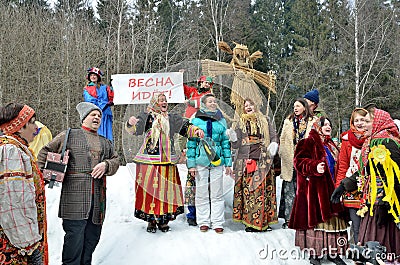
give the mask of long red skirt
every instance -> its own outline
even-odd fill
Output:
[[[135,217],[148,222],[151,221],[156,221],[159,223],[167,223],[168,221],[176,219],[176,216],[184,212],[183,201],[183,196],[181,184],[177,167],[174,165],[158,165],[136,164],[136,179],[135,188],[136,192],[135,209]]]

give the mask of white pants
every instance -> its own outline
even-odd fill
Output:
[[[213,167],[210,168],[197,166],[196,185],[196,194],[195,198],[196,212],[196,217],[198,225],[201,226],[205,225],[213,229],[218,228],[222,228],[224,221],[224,210],[223,187],[223,166]]]

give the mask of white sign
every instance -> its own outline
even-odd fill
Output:
[[[185,99],[183,87],[183,73],[179,72],[171,72],[167,73],[154,73],[132,74],[116,74],[111,76],[112,80],[112,86],[114,90],[114,104],[118,105],[123,104],[144,104],[149,103],[153,95],[161,93],[165,94],[169,103],[183,103]]]

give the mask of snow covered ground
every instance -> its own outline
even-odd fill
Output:
[[[225,217],[224,234],[218,234],[213,231],[200,232],[198,227],[189,227],[183,214],[174,221],[170,223],[171,231],[167,233],[158,232],[154,234],[146,233],[147,223],[133,217],[134,199],[134,173],[134,164],[129,164],[120,168],[116,175],[107,178],[107,212],[100,241],[93,256],[93,265],[125,265],[138,264],[143,265],[152,264],[184,264],[195,265],[216,264],[221,265],[246,264],[309,264],[308,260],[294,245],[294,230],[288,229],[281,229],[282,219],[277,225],[272,225],[273,231],[261,233],[248,233],[244,231],[244,226],[232,221],[233,181],[228,175],[224,179]],[[60,187],[56,187],[47,190],[47,210],[50,265],[61,264],[61,256],[63,236],[61,221],[57,216],[59,199]],[[178,165],[183,184],[184,183],[187,171],[185,165]],[[277,191],[279,200],[281,182],[277,177]],[[324,264],[334,264],[325,260]]]

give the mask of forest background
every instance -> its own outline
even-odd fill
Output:
[[[270,104],[271,112],[279,132],[285,117],[292,111],[294,100],[313,88],[318,88],[320,93],[320,105],[332,120],[336,135],[348,127],[349,115],[354,107],[373,103],[391,113],[393,118],[400,118],[399,75],[400,64],[399,25],[400,0],[343,0],[138,0],[134,1],[118,0],[97,0],[97,10],[92,8],[92,1],[60,0],[51,6],[44,0],[0,0],[0,105],[13,101],[30,104],[37,112],[40,120],[48,126],[54,135],[67,128],[80,126],[75,106],[82,100],[82,90],[85,84],[86,69],[93,66],[101,68],[105,73],[103,80],[108,84],[113,73],[148,73],[161,71],[175,65],[206,58],[229,63],[231,56],[218,50],[217,41],[225,41],[233,46],[233,41],[247,45],[251,53],[260,49],[264,56],[255,63],[254,68],[264,72],[271,70],[276,72],[276,94],[271,95]],[[122,131],[127,105],[113,106],[115,147],[122,154]],[[216,87],[218,97],[225,98],[231,91]],[[267,97],[267,88],[261,87]],[[194,84],[194,80],[183,80]]]

